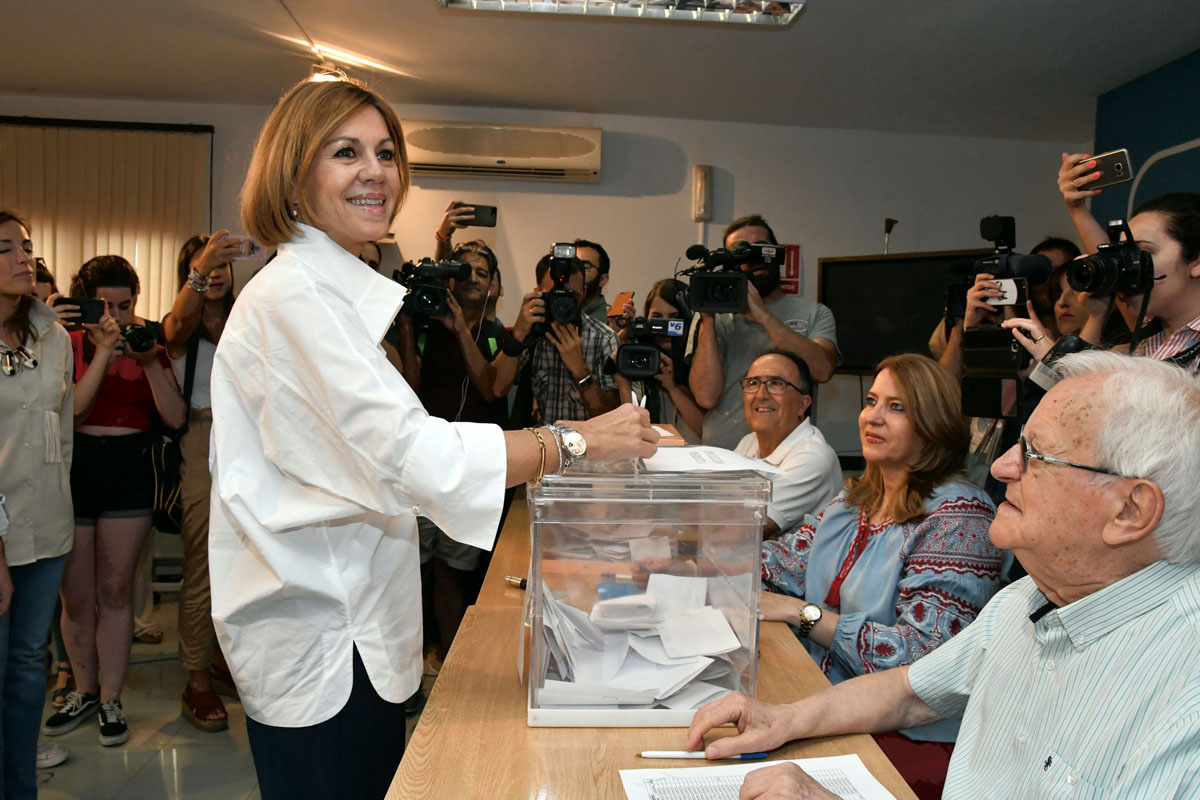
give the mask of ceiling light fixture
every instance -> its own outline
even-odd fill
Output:
[[[585,16],[645,20],[739,24],[779,27],[789,26],[804,8],[805,2],[787,0],[436,0],[442,8],[451,10],[557,14],[564,16]]]

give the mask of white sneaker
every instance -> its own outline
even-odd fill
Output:
[[[44,746],[38,746],[36,753],[36,769],[47,769],[61,764],[68,759],[68,752],[63,748],[53,744]]]

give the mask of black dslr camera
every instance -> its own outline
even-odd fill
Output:
[[[1124,220],[1109,221],[1107,229],[1110,242],[1100,245],[1095,254],[1071,263],[1067,270],[1067,279],[1070,286],[1077,291],[1098,294],[1124,293],[1129,294],[1143,294],[1149,292],[1154,282],[1152,256],[1136,244],[1128,225]],[[1120,240],[1123,232],[1126,240]]]
[[[545,305],[545,317],[544,321],[534,323],[531,329],[531,336],[536,337],[542,336],[550,330],[552,322],[579,327],[580,321],[580,310],[578,295],[566,286],[571,274],[571,265],[577,260],[576,245],[568,243],[557,243],[552,246],[549,265],[549,271],[555,286],[550,290],[540,295]]]
[[[721,248],[709,250],[700,244],[689,247],[686,252],[687,258],[697,261],[697,265],[680,273],[692,276],[688,291],[688,304],[693,312],[716,313],[743,313],[748,305],[747,294],[748,276],[741,268],[743,264],[762,264],[768,267],[782,265],[785,258],[785,248],[776,245],[739,242],[731,249]]]
[[[471,273],[470,265],[462,261],[443,261],[435,262],[428,258],[423,258],[417,263],[407,262],[398,270],[394,270],[391,278],[408,289],[401,307],[401,313],[408,313],[423,327],[428,327],[432,319],[448,313],[448,291],[445,285],[447,279],[466,279]]]
[[[617,352],[617,372],[630,379],[639,379],[652,378],[659,372],[660,362],[660,350],[655,339],[662,336],[683,337],[685,323],[683,319],[665,318],[648,319],[640,316],[627,325],[629,342],[620,346]]]
[[[1015,221],[1014,217],[994,215],[980,219],[980,233],[982,238],[993,243],[995,250],[993,254],[978,260],[973,264],[970,277],[953,281],[948,285],[946,298],[947,318],[961,318],[965,313],[967,292],[974,283],[974,275],[981,273],[991,273],[998,281],[1013,280],[1015,290],[1012,297],[999,304],[1023,306],[1029,295],[1029,284],[1042,282],[1048,279],[1052,271],[1052,266],[1048,258],[1040,254],[1027,255],[1015,253]]]
[[[153,334],[146,326],[135,324],[129,324],[122,329],[122,336],[126,346],[131,352],[143,353],[155,348],[156,342]]]

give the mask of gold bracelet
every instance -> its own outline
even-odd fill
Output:
[[[544,437],[537,427],[531,427],[526,429],[535,435],[540,446],[540,463],[538,473],[534,483],[539,484],[543,479],[545,470],[546,458],[546,445]]]

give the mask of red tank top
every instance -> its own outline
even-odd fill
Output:
[[[148,432],[154,425],[157,414],[149,382],[141,365],[128,356],[118,355],[110,365],[98,392],[90,414],[81,424],[90,425],[130,428]],[[84,361],[84,331],[72,331],[70,335],[74,357],[76,381],[83,376],[89,362]],[[158,361],[169,371],[170,363],[163,348],[156,345]]]

